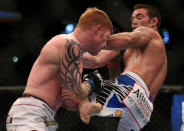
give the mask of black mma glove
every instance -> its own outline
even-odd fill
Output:
[[[97,71],[99,70],[95,70],[95,71],[89,74],[85,75],[84,76],[83,80],[89,82],[91,86],[91,92],[96,92],[94,91],[98,90],[98,88],[102,88],[103,86],[103,80],[102,75]]]

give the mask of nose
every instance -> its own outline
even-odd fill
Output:
[[[134,30],[136,28],[138,24],[137,20],[133,20],[132,23],[132,25],[131,25]]]
[[[137,25],[138,23],[136,19],[133,19],[132,21],[132,25]]]

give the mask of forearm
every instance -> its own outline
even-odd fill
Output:
[[[89,93],[91,90],[91,86],[89,82],[86,81],[82,82],[81,87],[81,88],[83,92],[83,98],[81,99],[83,99],[87,98]]]
[[[125,50],[128,46],[130,42],[131,38],[131,34],[127,32],[122,32],[124,33],[119,33],[112,35],[111,36],[107,42],[106,48],[104,49],[111,50]]]
[[[101,67],[105,65],[111,60],[117,56],[118,56],[118,55],[120,52],[120,50],[102,50],[97,56],[93,56],[88,53],[83,55],[83,62],[84,68],[97,68]]]
[[[142,47],[149,43],[150,40],[156,35],[158,35],[158,33],[152,29],[151,28],[143,27],[139,27],[137,28],[132,32],[127,32],[119,33],[112,35],[111,36],[107,42],[106,50],[107,49],[111,49],[115,50],[119,49],[124,50],[128,48],[135,48],[133,47],[137,48]]]

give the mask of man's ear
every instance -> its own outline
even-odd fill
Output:
[[[154,17],[151,19],[151,21],[152,27],[156,27],[158,23],[158,18]]]
[[[98,24],[95,29],[96,30],[96,34],[97,34],[101,31],[102,27],[100,24]]]
[[[101,30],[102,26],[103,25],[98,24],[96,27],[97,30]]]

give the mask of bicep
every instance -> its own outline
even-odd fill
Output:
[[[76,96],[82,96],[82,90],[80,86],[82,73],[82,56],[82,52],[81,48],[79,44],[72,40],[67,40],[65,45],[65,49],[63,50],[64,54],[63,55],[60,59],[60,68],[61,70],[59,74],[60,74],[60,79],[63,84],[64,87],[67,88],[72,89]]]
[[[148,44],[151,40],[154,34],[153,35],[153,30],[148,28],[146,28],[142,27],[137,29],[131,33],[130,40],[129,47],[142,47]]]
[[[124,33],[119,33],[111,35],[111,36],[107,42],[106,49],[109,50],[123,50],[127,48],[130,42],[130,38],[131,34],[130,32],[122,32]]]
[[[128,48],[130,48],[141,47],[145,45],[152,39],[153,33],[152,29],[147,28],[143,27],[141,27],[136,29],[132,32],[128,32],[118,33],[111,36],[107,43],[107,45],[106,49],[117,49],[115,50],[119,49],[124,50]]]
[[[86,68],[90,68],[90,65],[95,64],[97,60],[96,56],[94,56],[90,55],[87,51],[86,53],[83,53],[83,67]]]

